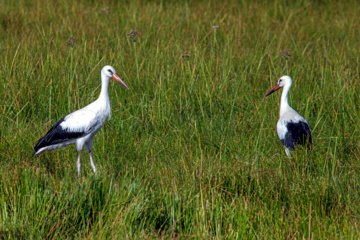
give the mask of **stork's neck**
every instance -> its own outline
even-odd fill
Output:
[[[287,85],[286,84],[283,88],[282,95],[281,95],[280,112],[280,116],[281,116],[290,108],[292,107],[289,106],[288,99],[288,94],[291,87],[291,84]]]
[[[101,86],[101,92],[99,98],[100,99],[104,99],[107,104],[107,101],[105,100],[109,100],[108,88],[109,82],[109,77],[105,76],[107,75],[101,74],[102,85]]]

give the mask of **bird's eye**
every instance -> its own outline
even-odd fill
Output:
[[[280,84],[282,81],[282,79],[280,79],[279,82]]]
[[[108,70],[112,75],[113,73],[109,68]]]

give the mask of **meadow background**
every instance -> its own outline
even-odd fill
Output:
[[[359,82],[360,4],[356,1],[149,1],[142,0],[120,1],[62,0],[58,1],[0,0],[0,239],[100,239],[143,238],[288,239],[344,239],[359,238],[360,191]],[[94,138],[94,160],[98,170],[97,177],[92,173],[88,154],[82,154],[82,178],[77,177],[76,162],[77,152],[74,146],[44,154],[37,158],[32,158],[33,146],[57,120],[95,100],[100,93],[100,69],[107,64],[112,65],[129,87],[128,91],[112,80],[109,91],[112,107],[112,118]],[[264,99],[265,94],[285,73],[293,77],[293,84],[290,94],[290,105],[308,120],[313,134],[313,150],[308,153],[301,148],[288,159],[275,131],[279,113],[280,91]],[[127,35],[132,29],[139,33],[135,42]],[[290,56],[284,56],[283,50],[290,50]]]

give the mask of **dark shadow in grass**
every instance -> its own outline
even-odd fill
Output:
[[[68,236],[73,236],[86,229],[91,230],[99,221],[100,213],[106,208],[109,201],[109,186],[105,180],[94,177],[96,176],[91,176],[79,185],[76,191],[71,188],[62,190],[62,196],[53,202],[54,207],[57,208],[58,214],[53,217],[56,217],[48,222],[62,222],[57,226],[63,229],[63,231],[67,232]],[[62,219],[66,219],[66,221],[58,221]]]
[[[321,205],[320,210],[321,208],[322,213],[329,217],[333,216],[333,211],[338,213],[335,215],[341,215],[341,211],[342,212],[346,211],[347,207],[347,203],[346,202],[343,198],[341,194],[337,192],[337,191],[333,185],[329,186],[328,185],[324,193],[320,195],[319,200],[319,204]]]
[[[47,170],[45,171],[51,175],[53,175],[55,174],[57,169],[56,170],[56,166],[55,163],[51,160],[52,159],[46,156],[39,156],[35,158],[39,160],[40,167],[41,165]]]
[[[10,239],[28,239],[28,234],[29,234],[23,226],[14,225],[16,226],[10,226],[2,225],[4,226],[0,227],[0,238],[1,240]]]

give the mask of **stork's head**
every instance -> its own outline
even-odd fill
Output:
[[[115,69],[112,66],[108,65],[104,67],[103,68],[101,72],[101,74],[109,79],[111,78],[118,82],[119,83],[124,87],[127,89],[129,89],[128,87],[121,79],[116,73]]]
[[[287,86],[287,87],[291,87],[292,83],[292,80],[290,76],[284,75],[286,76],[283,76],[279,79],[277,83],[265,96],[266,97],[268,96],[280,88]]]

